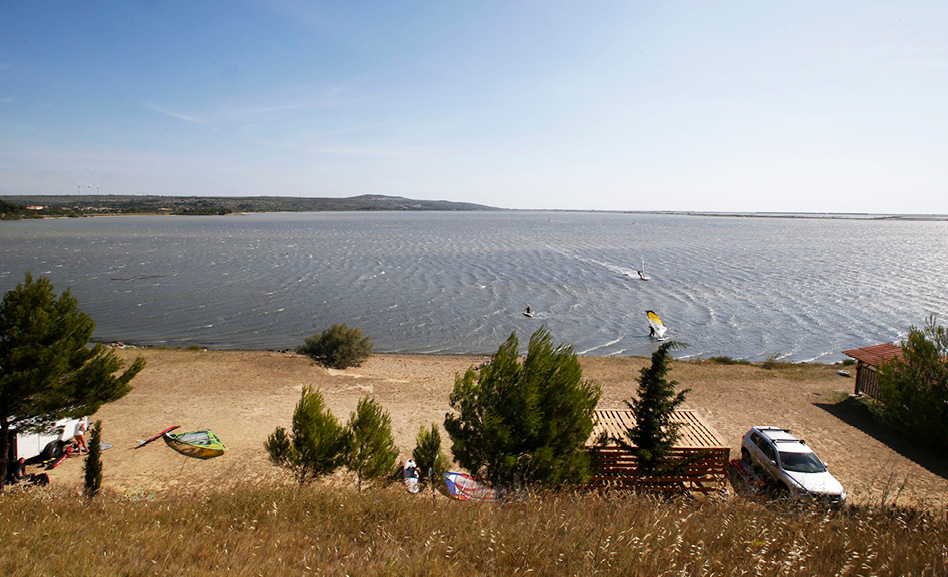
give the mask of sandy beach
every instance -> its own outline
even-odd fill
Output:
[[[208,487],[232,481],[287,480],[284,473],[269,463],[262,444],[278,425],[288,427],[303,384],[319,388],[335,416],[344,424],[360,398],[371,394],[391,415],[396,442],[404,459],[412,450],[419,427],[443,422],[456,374],[487,359],[479,356],[377,354],[360,367],[330,371],[295,353],[264,351],[210,351],[118,348],[117,353],[129,364],[137,354],[146,357],[147,366],[133,381],[134,390],[118,402],[103,407],[94,418],[103,421],[103,440],[115,446],[103,453],[105,486],[131,493],[177,488]],[[690,390],[685,407],[697,411],[737,457],[743,432],[755,424],[788,427],[810,444],[848,491],[850,503],[892,502],[944,509],[948,501],[948,461],[876,425],[848,401],[854,379],[839,376],[834,365],[796,365],[769,371],[757,366],[675,362],[669,376]],[[600,408],[624,408],[624,400],[633,398],[639,370],[650,361],[639,357],[580,357],[585,377],[603,387]],[[184,431],[208,428],[216,432],[229,449],[223,457],[204,461],[181,456],[159,440],[137,450],[140,441],[176,424]],[[71,457],[50,473],[52,483],[77,486],[82,483],[83,457]],[[443,433],[444,452],[450,457],[449,441]]]

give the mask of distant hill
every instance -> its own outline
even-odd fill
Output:
[[[381,195],[367,195],[345,198],[255,197],[196,197],[117,195],[72,195],[52,196],[0,196],[0,214],[5,218],[32,218],[48,216],[79,216],[113,214],[224,214],[239,212],[310,212],[333,211],[488,211],[501,209],[477,204],[446,201],[419,200]]]

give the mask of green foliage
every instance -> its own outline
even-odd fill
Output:
[[[793,364],[788,362],[778,360],[784,356],[784,354],[778,351],[769,355],[765,361],[761,365],[763,369],[770,370],[780,368],[785,368]]]
[[[276,465],[289,469],[299,484],[304,485],[333,472],[343,463],[346,454],[347,438],[346,431],[326,406],[321,392],[304,385],[300,400],[294,410],[291,434],[282,427],[277,427],[264,444],[270,459]]]
[[[297,353],[304,354],[333,368],[342,369],[352,366],[358,366],[370,356],[372,351],[372,345],[369,337],[363,337],[361,329],[357,328],[349,329],[346,324],[340,325],[336,324],[321,333],[305,339],[305,344],[297,349]]]
[[[448,461],[441,447],[441,438],[440,431],[436,423],[432,423],[429,430],[421,426],[416,436],[416,446],[412,453],[412,457],[419,469],[422,477],[430,482],[440,478],[448,469]]]
[[[78,308],[78,302],[67,289],[58,299],[49,278],[40,277],[36,280],[27,272],[24,282],[5,293],[0,309],[0,467],[5,471],[10,426],[18,425],[22,430],[47,428],[60,418],[91,416],[104,404],[121,398],[131,390],[130,381],[146,364],[140,356],[124,372],[122,362],[113,351],[98,344],[88,348],[94,330],[95,322]]]
[[[637,399],[633,402],[625,401],[635,417],[635,426],[627,431],[627,435],[631,442],[631,446],[622,439],[615,439],[619,444],[637,453],[641,473],[646,476],[664,473],[667,467],[666,460],[678,437],[679,424],[672,422],[671,418],[676,408],[684,402],[688,389],[676,393],[675,388],[678,383],[667,379],[670,350],[685,347],[682,343],[670,341],[664,343],[653,353],[651,365],[641,369],[638,381]]]
[[[729,365],[751,365],[750,361],[743,359],[735,359],[731,357],[725,356],[714,356],[707,359],[707,362],[716,364]]]
[[[351,414],[347,429],[349,442],[346,459],[346,466],[357,474],[359,491],[361,492],[363,479],[380,479],[392,473],[398,454],[391,428],[391,417],[373,398],[365,397],[358,402],[356,411]]]
[[[884,420],[920,442],[935,448],[948,449],[948,330],[943,326],[937,324],[935,316],[930,316],[924,328],[912,327],[906,341],[902,343],[903,358],[890,361],[881,367],[878,376],[881,404],[876,412]]]
[[[521,364],[518,358],[519,342],[514,332],[499,348],[489,363],[458,376],[449,403],[457,414],[446,414],[444,426],[452,441],[452,452],[456,461],[472,473],[502,487],[555,486],[566,482],[583,480],[589,474],[589,457],[584,447],[593,426],[593,414],[601,394],[600,387],[582,379],[581,366],[571,346],[553,347],[551,336],[544,327],[532,334],[526,356]]]
[[[101,421],[97,420],[92,426],[89,431],[89,439],[87,440],[88,452],[87,458],[84,469],[85,493],[89,498],[95,497],[100,492],[102,481],[101,440],[101,430],[102,426]]]
[[[26,212],[24,207],[4,200],[0,199],[0,220],[16,220],[24,218]]]

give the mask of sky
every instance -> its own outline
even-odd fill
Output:
[[[248,0],[53,1],[0,3],[0,194],[157,194],[161,195],[346,197],[373,194],[478,203],[502,208],[655,211],[948,214],[948,4],[942,0],[900,2],[863,0],[771,2],[521,1],[436,2]]]

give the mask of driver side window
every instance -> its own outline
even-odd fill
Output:
[[[765,442],[761,444],[761,449],[765,456],[772,461],[777,462],[777,457],[776,452],[774,448],[771,444]]]

